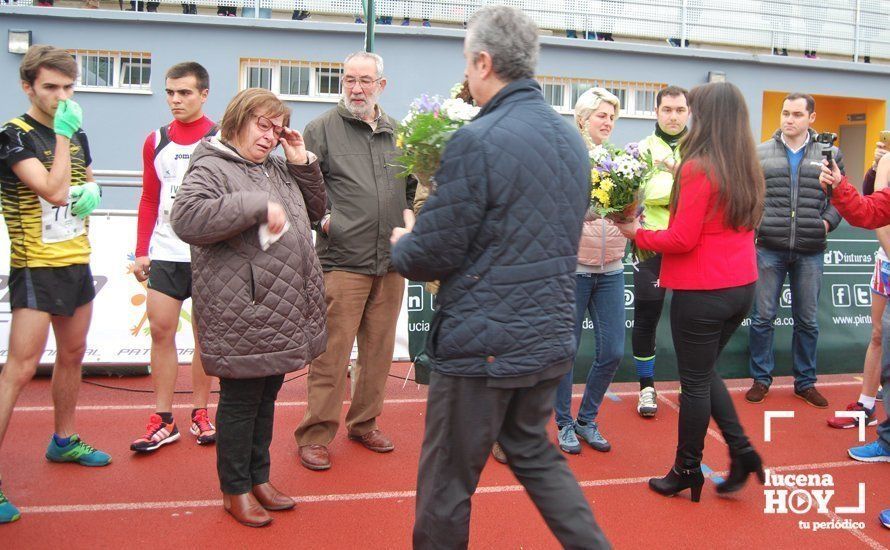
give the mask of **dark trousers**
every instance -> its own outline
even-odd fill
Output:
[[[666,292],[664,288],[658,286],[662,257],[660,253],[636,265],[638,270],[634,274],[634,323],[632,331],[632,349],[634,357],[640,359],[646,359],[655,355],[656,341],[656,331],[662,312]]]
[[[693,469],[700,467],[706,435],[711,416],[715,420],[733,454],[751,447],[742,427],[726,386],[716,370],[717,359],[725,345],[748,313],[753,302],[755,285],[746,286],[706,291],[690,291],[674,290],[670,314],[673,341],[677,356],[681,388],[677,454],[675,464],[678,468]]]
[[[448,376],[433,372],[430,381],[424,438],[420,458],[413,544],[416,549],[459,549],[468,547],[471,499],[493,443],[497,440],[502,446],[514,475],[521,482],[551,530],[565,548],[610,548],[609,543],[595,522],[590,508],[577,482],[561,454],[548,439],[546,426],[551,415],[559,378],[543,381],[530,388],[506,389],[488,387],[486,378]],[[505,526],[510,520],[509,510],[504,510]]]
[[[269,481],[270,463],[269,449],[272,439],[275,401],[284,379],[283,374],[253,379],[220,378],[220,396],[217,414],[217,468],[222,492],[226,494],[241,494],[249,492],[253,486]]]

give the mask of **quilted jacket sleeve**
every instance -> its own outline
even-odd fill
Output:
[[[328,150],[323,121],[319,119],[315,119],[308,124],[305,129],[303,135],[307,150],[313,152],[316,156],[322,174],[323,180],[327,180],[329,176]],[[323,215],[331,212],[331,203],[326,199],[326,211]]]
[[[325,214],[327,206],[327,201],[324,181],[320,167],[320,163],[317,160],[307,165],[298,165],[287,163],[287,168],[289,172],[295,179],[298,184],[305,203],[310,222],[314,223],[319,221]]]
[[[260,223],[266,221],[268,198],[264,193],[254,192],[228,192],[224,181],[225,175],[218,170],[204,164],[194,164],[189,170],[177,195],[171,214],[171,220],[174,231],[181,240],[193,245],[209,245],[229,239]]]
[[[484,219],[487,201],[487,185],[484,144],[470,132],[459,130],[449,142],[443,154],[440,167],[435,176],[438,183],[436,192],[429,197],[412,231],[401,238],[392,250],[392,261],[397,271],[409,279],[419,281],[430,281],[446,278],[462,265]]]

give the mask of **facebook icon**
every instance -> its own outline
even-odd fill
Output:
[[[852,298],[851,296],[850,287],[848,284],[836,284],[832,286],[832,299],[834,307],[850,307]]]

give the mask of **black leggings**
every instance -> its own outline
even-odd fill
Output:
[[[638,264],[634,277],[634,323],[632,331],[632,349],[634,357],[643,359],[655,356],[656,338],[656,331],[663,308],[665,296],[665,289],[658,286],[662,255],[658,254]]]
[[[715,420],[732,454],[738,454],[750,448],[750,442],[745,434],[725,384],[717,372],[716,363],[720,353],[749,311],[753,301],[755,284],[740,287],[703,291],[673,291],[670,315],[673,342],[676,351],[681,385],[678,442],[675,466],[684,469],[700,468],[706,434],[711,416]]]

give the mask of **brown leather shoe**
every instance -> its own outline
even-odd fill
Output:
[[[235,520],[244,525],[252,527],[261,527],[270,523],[273,519],[250,492],[245,494],[234,495],[224,494],[223,502],[225,511],[233,516]]]
[[[745,397],[748,402],[753,403],[762,403],[769,392],[769,387],[762,383],[755,381],[750,389],[746,393]]]
[[[262,507],[267,510],[276,511],[288,510],[294,508],[296,503],[293,499],[278,490],[268,482],[262,484],[254,485],[252,489],[252,493]]]
[[[353,435],[347,436],[352,440],[357,441],[370,450],[380,453],[390,452],[394,450],[394,444],[379,430],[375,429],[361,436]]]
[[[494,442],[491,452],[494,459],[498,462],[502,464],[507,464],[507,458],[502,448],[498,442]]]
[[[825,397],[813,386],[800,392],[795,389],[795,395],[812,406],[822,409],[827,408],[829,403]]]
[[[299,452],[301,464],[308,469],[318,471],[330,469],[331,465],[330,456],[327,447],[323,445],[314,444],[299,446]]]

